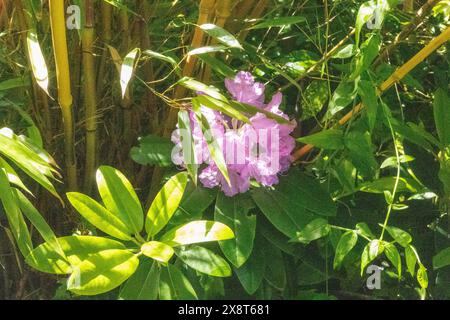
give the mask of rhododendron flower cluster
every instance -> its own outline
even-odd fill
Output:
[[[249,190],[251,178],[265,186],[271,186],[278,183],[278,175],[288,169],[291,163],[291,153],[295,146],[295,140],[290,135],[296,125],[295,121],[281,124],[262,113],[258,113],[250,118],[250,123],[245,123],[229,117],[202,105],[200,110],[207,120],[211,129],[209,133],[204,133],[193,111],[189,111],[191,128],[194,150],[195,164],[206,164],[199,176],[200,181],[206,188],[213,188],[219,186],[227,196],[232,196]],[[278,109],[282,101],[282,94],[278,93],[273,96],[270,102],[266,104],[264,95],[265,87],[262,83],[255,82],[253,76],[247,72],[239,72],[235,78],[225,80],[225,85],[234,100],[271,112],[288,120],[288,116]],[[210,133],[222,150],[227,168],[230,184],[226,180],[217,166],[212,159],[205,136]],[[176,145],[175,152],[172,157],[175,164],[182,166],[186,165],[182,152],[182,134],[187,134],[178,129],[172,134],[172,140]]]

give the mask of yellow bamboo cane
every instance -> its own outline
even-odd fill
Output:
[[[70,76],[67,45],[65,19],[64,1],[58,0],[49,0],[49,7],[51,24],[52,40],[54,52],[58,91],[58,100],[61,108],[64,125],[65,144],[65,160],[69,190],[77,190],[77,175],[75,154],[74,141],[74,127],[72,111],[72,98],[70,80]]]
[[[385,81],[381,85],[377,90],[379,95],[380,95],[387,90],[393,85],[401,80],[414,68],[442,45],[446,42],[450,40],[450,27],[447,27],[441,34],[433,39],[421,50],[409,60],[399,68]],[[365,107],[360,103],[339,120],[338,124],[343,125]],[[315,146],[308,144],[297,150],[293,155],[294,162],[298,160],[311,151]]]
[[[94,37],[95,39],[94,28],[94,5],[92,0],[86,0],[85,3],[86,13],[85,26],[82,32],[83,64],[84,103],[85,107],[86,125],[86,154],[84,186],[84,191],[88,194],[91,190],[97,162],[97,147],[96,149],[97,141],[97,107],[95,69],[95,64],[93,51]]]

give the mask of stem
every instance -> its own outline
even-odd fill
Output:
[[[106,44],[110,43],[112,38],[111,34],[112,16],[112,6],[106,2],[102,0],[101,7],[102,29],[101,37],[103,44],[103,50],[98,69],[97,82],[96,86],[98,91],[98,95],[100,98],[102,91],[105,73],[106,59],[107,61],[108,51],[106,47]]]
[[[90,193],[97,163],[96,159],[97,149],[97,119],[96,121],[97,106],[95,72],[95,64],[93,52],[94,34],[94,7],[93,0],[85,0],[86,18],[85,26],[82,33],[83,63],[84,95],[84,99],[86,122],[86,158],[85,169],[84,190],[86,193]]]
[[[68,57],[65,20],[64,2],[59,0],[49,0],[50,17],[51,21],[52,40],[54,52],[56,73],[58,88],[58,100],[61,108],[64,125],[65,147],[65,160],[69,190],[77,190],[77,175],[74,140],[74,127],[72,111],[72,97],[70,83],[70,75]]]

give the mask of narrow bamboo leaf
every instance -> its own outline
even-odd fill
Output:
[[[147,218],[145,224],[145,228],[149,238],[155,235],[166,225],[173,215],[177,208],[183,196],[187,183],[187,175],[185,172],[181,172],[170,178],[157,195],[151,205],[147,214]]]
[[[250,123],[250,121],[247,117],[227,103],[209,96],[203,95],[201,95],[195,98],[196,102],[196,103],[214,110],[216,110],[233,118],[241,121],[246,123]]]
[[[234,235],[233,231],[227,226],[219,222],[207,221],[194,221],[172,229],[162,236],[160,241],[161,241],[172,246],[186,245],[214,241],[218,241],[232,239]]]
[[[450,265],[450,247],[446,247],[448,248],[444,249],[437,254],[433,257],[433,268],[435,269],[439,269],[447,266]]]
[[[90,256],[74,268],[74,270],[68,280],[67,285],[68,290],[80,295],[96,295],[107,292],[117,287],[129,278],[135,272],[139,262],[138,258],[134,254],[127,250],[111,249],[99,252]]]
[[[152,241],[144,243],[141,247],[141,252],[146,256],[153,259],[163,263],[167,263],[170,259],[173,256],[174,252],[173,248],[166,244],[161,242],[153,241]]]
[[[49,94],[48,90],[49,80],[48,72],[46,63],[38,40],[37,33],[31,29],[27,34],[27,43],[28,53],[34,77],[38,85],[48,94]]]
[[[231,228],[236,236],[232,239],[218,242],[222,251],[226,257],[234,266],[238,268],[244,264],[252,252],[256,228],[256,215],[249,215],[249,211],[254,207],[253,201],[244,195],[237,195],[233,197],[228,197],[219,192],[215,206],[214,220],[225,224],[232,227]]]
[[[169,264],[167,268],[162,269],[159,284],[159,298],[162,300],[197,300],[198,298],[196,293],[192,285],[184,274],[176,267],[170,264]]]
[[[88,196],[80,193],[71,192],[67,194],[68,200],[77,211],[81,215],[93,225],[102,231],[116,238],[123,240],[132,240],[131,234],[134,232],[113,214],[96,201]]]
[[[274,120],[279,123],[284,124],[293,124],[291,121],[271,112],[254,106],[236,101],[231,101],[230,104],[234,109],[243,113],[247,113],[250,115],[256,115],[257,113],[261,113],[265,115],[268,118]]]
[[[192,268],[200,272],[211,276],[218,277],[228,277],[232,275],[231,269],[228,263],[221,257],[217,255],[213,252],[205,248],[198,246],[192,246],[185,249],[181,249],[176,251],[177,256],[187,265]]]
[[[221,60],[217,58],[207,54],[201,54],[203,55],[199,55],[199,58],[219,74],[227,78],[234,78],[236,74],[236,72],[228,65]]]
[[[228,100],[218,89],[212,86],[209,86],[198,81],[192,78],[186,77],[184,77],[177,82],[178,84],[183,86],[198,93],[205,94],[211,97],[221,101],[227,102]]]
[[[142,54],[147,55],[153,58],[159,59],[159,60],[167,62],[172,65],[177,74],[180,74],[181,71],[179,66],[179,62],[178,62],[173,58],[169,56],[150,50],[146,50],[142,52],[144,53]]]
[[[7,161],[0,157],[0,168],[4,169],[8,177],[9,182],[20,188],[30,194],[32,194],[30,190],[27,188],[18,175],[15,170],[11,167]]]
[[[107,166],[102,166],[97,170],[96,177],[98,189],[105,206],[110,211],[125,224],[128,228],[133,230],[135,234],[139,234],[143,227],[143,211],[138,197],[131,184],[125,176],[121,172],[114,168]]]
[[[187,54],[188,56],[205,54],[208,53],[221,52],[225,51],[227,47],[225,46],[203,46],[205,47],[196,48],[192,50],[190,50]]]
[[[434,102],[433,106],[435,122],[440,141],[444,146],[450,146],[450,114],[449,110],[450,102],[450,98],[447,92],[443,89],[438,89],[435,93]]]
[[[342,130],[336,129],[328,129],[330,130],[325,130],[315,134],[309,136],[298,138],[297,141],[307,144],[313,145],[319,148],[325,149],[336,150],[344,148],[344,134]]]
[[[126,94],[128,89],[129,83],[134,73],[135,67],[139,58],[140,50],[139,48],[135,48],[127,54],[123,61],[121,68],[120,77],[120,82],[122,93],[122,98],[124,98]]]
[[[204,24],[200,26],[201,29],[210,36],[216,39],[221,43],[233,48],[237,48],[242,49],[242,47],[238,40],[230,33],[222,28],[216,25],[212,24]]]
[[[191,126],[191,122],[188,111],[184,110],[180,110],[178,113],[178,126],[183,134],[181,135],[182,141],[182,151],[184,162],[190,177],[194,184],[197,185],[197,176],[199,165],[196,160],[195,148]]]
[[[4,91],[16,88],[25,87],[29,86],[31,84],[25,78],[21,77],[16,77],[18,78],[14,78],[6,80],[0,82],[0,91]]]
[[[213,160],[216,165],[228,184],[228,185],[232,184],[230,182],[227,165],[225,161],[223,152],[218,142],[214,136],[206,117],[202,114],[201,109],[199,103],[195,100],[192,101],[193,110],[195,114],[196,120],[201,126],[203,134],[208,146],[208,149]]]
[[[14,192],[9,183],[8,178],[6,171],[2,168],[0,168],[0,199],[4,209],[13,236],[16,241],[20,251],[25,257],[32,251],[33,247],[28,229],[21,212]]]
[[[39,212],[27,198],[22,192],[16,189],[14,191],[19,204],[21,210],[31,223],[36,229],[42,237],[51,247],[54,251],[60,255],[63,259],[68,260],[52,229],[45,220]]]
[[[76,266],[86,259],[91,255],[99,253],[100,251],[112,249],[125,249],[125,246],[120,242],[106,238],[91,236],[68,236],[66,237],[57,238],[58,242],[66,256],[67,260],[63,259],[62,256],[55,251],[52,245],[47,242],[40,245],[31,252],[26,258],[26,262],[32,267],[42,272],[56,274],[68,274],[74,271],[72,267]]]
[[[266,19],[262,22],[255,25],[249,28],[250,29],[261,29],[273,27],[281,27],[300,23],[306,21],[306,18],[303,16],[290,16],[288,17],[279,17],[271,19]]]

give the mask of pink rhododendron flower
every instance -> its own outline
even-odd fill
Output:
[[[201,106],[201,111],[207,120],[211,128],[211,134],[218,143],[223,153],[230,181],[230,186],[211,157],[206,140],[193,112],[190,112],[190,118],[193,143],[195,152],[195,160],[197,164],[208,164],[199,175],[199,179],[203,185],[208,188],[220,187],[227,196],[232,196],[249,190],[251,178],[265,186],[271,186],[278,183],[278,175],[288,169],[291,163],[291,153],[295,146],[295,139],[290,136],[296,125],[295,121],[285,124],[281,124],[261,113],[258,113],[250,118],[250,123],[243,123],[204,106]],[[286,119],[289,119],[279,108],[282,101],[282,94],[278,93],[274,95],[269,103],[265,104],[264,92],[266,87],[262,84],[255,82],[253,76],[247,72],[239,72],[234,79],[225,79],[225,85],[233,98],[239,102],[249,104],[273,113]],[[179,129],[172,134],[172,140],[177,146],[181,150],[181,139]],[[175,164],[184,166],[184,161],[181,151],[172,156]]]

